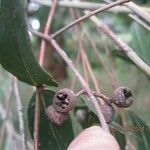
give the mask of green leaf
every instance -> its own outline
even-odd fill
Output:
[[[131,26],[132,41],[131,41],[132,46],[137,54],[149,65],[150,65],[150,32],[149,32],[141,26],[138,24],[134,22]]]
[[[150,150],[150,132],[149,134],[150,130],[150,127],[137,115],[133,112],[128,112],[128,114],[127,114],[131,120],[132,122],[132,127],[134,127],[134,131],[131,133],[133,134],[140,139],[142,140],[136,140],[137,146],[137,148],[135,149],[139,150],[143,149],[144,150]]]
[[[120,148],[121,150],[125,150],[126,142],[125,135],[123,133],[119,132],[119,128],[118,130],[114,129],[115,137],[118,142],[120,146]],[[121,115],[120,117],[119,113],[115,119],[115,122],[122,126],[123,124],[122,125]]]
[[[74,139],[74,135],[71,120],[69,115],[68,119],[60,126],[57,126],[51,123],[48,119],[46,115],[44,105],[40,105],[42,106],[41,110],[40,121],[40,150],[66,150],[71,141]],[[34,93],[30,101],[28,109],[28,119],[29,129],[32,137],[33,139],[33,128],[34,120],[35,102],[35,93]],[[54,92],[49,90],[45,90],[42,96],[42,98],[44,101],[46,107],[47,107],[52,104],[53,95],[55,94]]]
[[[82,123],[83,128],[86,128],[96,124],[100,125],[98,124],[100,123],[98,118],[97,115],[96,111],[91,101],[87,100],[87,97],[83,96],[80,96],[80,101],[82,101],[82,105],[81,106],[83,107],[79,107],[78,106],[79,110],[84,111],[86,115],[85,114],[85,118],[83,122]],[[85,106],[86,104],[86,108]]]
[[[53,80],[52,76],[40,67],[35,58],[32,51],[31,52],[31,47],[29,37],[26,26],[25,19],[25,12],[21,0],[1,0],[0,3],[0,64],[8,71],[15,75],[18,79],[31,85],[40,85],[44,84],[52,86],[57,86],[57,83]]]
[[[70,112],[70,115],[72,123],[72,126],[74,133],[75,138],[78,134],[79,136],[79,134],[83,129],[83,128],[79,122],[78,122],[76,117],[74,113],[75,112]]]

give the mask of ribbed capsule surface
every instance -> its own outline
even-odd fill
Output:
[[[110,104],[111,105],[107,104],[102,104],[101,107],[102,114],[104,115],[105,120],[108,124],[112,122],[114,120],[115,112],[114,107]]]
[[[67,118],[67,114],[64,113],[64,114],[57,111],[53,106],[54,105],[50,105],[46,110],[46,113],[48,117],[51,122],[57,125],[61,125],[66,119]]]
[[[130,89],[124,86],[123,87],[119,87],[115,90],[113,95],[112,98],[112,102],[117,106],[121,108],[125,108],[131,106],[131,105],[133,102],[133,95]]]
[[[63,89],[62,89],[56,92],[53,99],[53,105],[56,110],[60,112],[68,112],[75,106],[76,100],[76,95],[72,90],[65,88]]]

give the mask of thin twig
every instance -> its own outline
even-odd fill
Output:
[[[66,53],[65,53],[63,49],[62,50],[53,38],[52,40],[50,36],[49,36],[34,30],[30,29],[31,32],[40,37],[46,40],[52,44],[52,45],[55,49],[60,55],[72,70],[73,71],[80,82],[87,95],[91,101],[96,110],[97,114],[98,117],[101,123],[102,128],[107,132],[109,132],[109,129],[107,124],[104,118],[104,117],[101,112],[101,108],[100,108],[98,103],[94,96],[93,95],[92,91],[87,83],[76,68],[75,67],[73,63],[69,58]]]
[[[78,46],[79,51],[78,51],[82,62],[83,68],[83,74],[84,78],[87,83],[89,82],[88,79],[88,73],[86,68],[86,64],[83,58],[82,54],[82,50],[83,50],[81,46],[81,40],[82,42],[81,35],[79,33],[78,27],[82,22],[80,24],[76,24],[78,25],[73,27],[75,27],[75,33],[77,36],[79,41]],[[75,14],[73,14],[73,15],[76,20],[75,15]],[[73,13],[73,12],[72,11],[72,13]]]
[[[83,56],[83,51],[81,47],[81,43],[80,45],[81,41],[79,41],[79,46],[81,58],[83,68],[84,76],[85,79],[88,84],[89,82],[88,73],[85,60]]]
[[[110,72],[111,82],[115,89],[116,88],[119,86],[119,81],[117,77],[117,73],[116,68],[114,65],[114,61],[112,59],[112,54],[109,48],[108,49],[108,45],[104,45],[104,49],[106,54],[108,57],[107,58],[109,62],[110,68]]]
[[[79,47],[81,55],[82,62],[84,71],[85,79],[87,79],[86,81],[88,81],[88,74],[89,72],[89,76],[90,75],[95,87],[95,90],[98,92],[100,92],[100,90],[98,82],[94,73],[93,72],[92,68],[87,55],[86,52],[85,47],[83,42],[85,41],[83,39],[80,32],[79,31],[79,30],[82,26],[82,22],[76,26],[76,31],[75,29],[76,33],[76,36],[79,37],[80,37],[79,40]],[[77,18],[75,17],[79,17],[81,16],[79,11],[77,10],[75,10],[72,12],[75,19]],[[100,100],[100,104],[103,104],[103,99],[102,101],[99,97],[98,99]]]
[[[68,29],[77,24],[89,18],[90,17],[99,13],[107,10],[115,6],[120,5],[124,3],[131,1],[129,0],[121,0],[114,2],[107,5],[103,7],[100,7],[100,8],[90,12],[90,13],[87,14],[81,17],[67,25],[62,28],[54,33],[54,34],[51,35],[51,38],[54,38],[60,34],[64,32]]]
[[[102,32],[103,32],[111,38],[112,40],[119,48],[118,50],[123,53],[127,56],[142,70],[149,76],[150,76],[150,66],[147,65],[134,51],[134,50],[130,47],[123,41],[114,34],[108,26],[100,21],[96,16],[92,16],[90,19],[100,28]],[[86,13],[88,13],[87,10]]]
[[[75,86],[76,80],[76,76],[74,75],[72,80],[71,83],[70,88],[73,90]],[[75,62],[76,67],[77,66],[80,60],[80,51],[78,51],[77,54]]]
[[[39,146],[40,142],[39,141],[40,127],[40,113],[41,99],[41,87],[37,87],[36,92],[36,97],[35,106],[34,121],[34,150],[39,150]]]
[[[81,1],[71,1],[61,0],[63,1],[59,1],[58,4],[59,7],[70,8],[85,9],[90,10],[94,10],[99,8],[102,7],[106,6],[106,4],[102,3],[89,2]],[[113,12],[117,13],[115,12],[124,13],[132,13],[132,11],[130,9],[123,6],[116,6],[116,7],[106,10],[112,12]],[[39,4],[42,5],[50,7],[52,7],[52,1],[48,0],[31,0],[31,2],[34,2]],[[150,12],[150,8],[148,7],[139,6],[141,7],[139,8],[147,12]]]
[[[22,111],[23,109],[20,96],[19,93],[18,85],[17,78],[14,77],[14,90],[16,98],[16,103],[18,116],[19,122],[19,127],[21,138],[22,146],[22,150],[27,150],[26,142],[25,137],[25,130],[24,126],[23,113]]]
[[[83,89],[81,90],[77,93],[76,92],[76,97],[77,97],[85,93],[85,90]]]
[[[126,3],[122,5],[126,6],[126,8],[130,9],[133,13],[140,17],[150,24],[150,14],[144,10],[142,9],[140,9],[142,8],[133,2],[128,2],[130,3]],[[113,1],[111,0],[102,0],[108,3],[111,3]]]
[[[37,87],[36,90],[36,98],[35,107],[34,124],[34,150],[39,150],[39,146],[40,142],[39,140],[40,128],[40,118],[41,96],[41,92],[43,91],[43,87],[41,86],[42,87]],[[49,34],[49,33],[51,29],[52,21],[55,13],[57,4],[57,0],[53,0],[53,4],[51,9],[50,10],[47,20],[44,30],[44,34],[46,35]],[[47,46],[47,44],[45,40],[42,40],[40,48],[39,60],[39,64],[42,66],[43,66],[45,58],[45,54]]]
[[[97,114],[98,117],[101,123],[102,127],[105,131],[109,132],[109,129],[103,116],[101,112],[101,110],[97,101],[93,95],[92,91],[87,83],[76,68],[75,67],[73,63],[69,58],[65,52],[63,52],[65,51],[61,49],[55,40],[51,39],[50,41],[53,46],[55,49],[60,55],[72,70],[74,72],[81,84],[83,89],[84,89],[86,93],[90,99],[96,110]]]
[[[129,14],[129,18],[130,17],[139,24],[149,31],[150,31],[150,27],[147,23],[146,25],[146,22],[145,22],[141,19],[135,15],[131,14]]]
[[[112,102],[112,100],[105,95],[99,92],[97,92],[93,91],[94,96],[101,98],[105,103],[111,104]]]
[[[84,39],[82,39],[82,36],[80,35],[79,28],[83,27],[82,26],[82,22],[76,26],[76,31],[77,37],[81,37],[79,39],[79,45],[81,53],[81,58],[84,63],[83,62],[83,67],[84,69],[84,65],[86,62],[86,67],[93,81],[95,88],[98,93],[100,93],[100,89],[98,83],[98,82],[95,75],[94,74],[92,70],[92,68],[86,53],[83,41],[84,40],[85,42],[85,36]],[[95,45],[95,43],[94,45],[92,41],[91,43],[91,40],[87,34],[86,32],[85,34],[89,40],[91,45],[96,52],[97,52],[96,55],[97,56],[99,55],[98,51]],[[110,103],[110,100],[107,100],[109,99],[105,97],[105,100],[104,97],[96,96],[99,97],[101,104],[105,103],[103,102],[106,101],[104,102]],[[80,12],[78,10],[74,10],[74,13],[72,12],[75,19],[76,19],[75,16],[80,17]],[[108,70],[108,74],[111,79],[112,84],[114,85],[113,83],[116,81],[112,79],[115,79],[112,77],[110,72]],[[104,68],[107,70],[106,65],[105,67],[104,63],[102,63]]]
[[[102,56],[101,55],[94,42],[92,41],[91,40],[89,36],[89,35],[86,34],[87,38],[88,38],[89,42],[91,45],[93,49],[93,51],[98,59],[100,64],[101,64],[106,73],[107,74],[110,81],[113,87],[116,87],[117,79],[117,78],[113,76],[115,75],[111,72],[110,73],[110,69],[108,68],[103,60]],[[112,72],[113,69],[111,69]],[[111,62],[110,64],[112,65]]]
[[[47,21],[45,26],[44,33],[44,34],[48,35],[50,32],[52,24],[52,21],[56,10],[57,2],[59,0],[53,0],[52,3],[52,8],[50,10]],[[45,59],[45,54],[47,45],[45,40],[42,40],[41,43],[40,50],[39,59],[39,63],[42,67]]]
[[[77,49],[79,49],[77,53],[78,53],[80,60],[81,58],[83,69],[83,76],[86,82],[88,83],[88,75],[86,67],[85,62],[82,58],[81,52],[82,50],[78,41],[81,41],[81,34],[80,34],[78,29],[79,27],[82,23],[82,22],[78,24],[76,25],[78,26],[74,26],[74,30],[76,35],[77,38],[78,36],[77,45],[78,45]],[[70,9],[71,16],[73,20],[76,20],[77,18],[77,14],[75,12],[78,10]]]
[[[81,45],[83,50],[81,52],[82,52],[82,56],[84,60],[86,63],[87,69],[93,81],[95,88],[97,92],[100,92],[100,88],[99,87],[98,82],[95,75],[94,74],[92,70],[92,68],[87,56],[87,54],[86,54],[84,49],[83,49],[83,45]]]
[[[150,24],[150,14],[148,12],[144,11],[137,5],[133,2],[129,2],[131,3],[123,4],[132,11],[134,12],[134,14],[138,15],[140,17]]]

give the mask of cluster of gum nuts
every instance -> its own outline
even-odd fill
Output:
[[[75,93],[71,90],[66,88],[62,89],[60,89],[60,90],[56,92],[53,98],[53,104],[49,106],[46,110],[46,113],[48,117],[51,122],[57,125],[61,125],[66,119],[69,112],[70,111],[73,109],[76,103],[77,98]],[[109,97],[109,102],[105,102],[105,103],[101,105],[101,110],[107,123],[111,123],[113,121],[115,114],[115,110],[112,104],[116,105],[118,107],[122,108],[126,108],[130,106],[133,102],[133,96],[131,90],[126,87],[122,86],[124,87],[118,87],[114,92],[110,99]]]

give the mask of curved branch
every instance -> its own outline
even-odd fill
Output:
[[[89,2],[83,1],[72,1],[60,0],[62,1],[58,1],[58,5],[59,7],[70,8],[82,9],[86,9],[91,10],[91,11],[99,8],[102,7],[106,6],[106,4],[102,3]],[[115,12],[122,13],[120,12],[125,13],[132,13],[132,9],[131,11],[130,9],[123,6],[117,6],[113,8],[112,8],[106,11],[113,12],[114,12],[117,13]],[[31,2],[34,2],[40,5],[43,5],[48,7],[52,7],[52,1],[48,0],[31,0]],[[147,12],[150,12],[150,8],[149,7],[145,7],[141,6],[143,7],[140,6],[140,10],[141,9]]]
[[[150,77],[150,66],[145,63],[134,51],[134,50],[123,41],[114,34],[108,26],[99,20],[96,16],[93,16],[90,18],[96,25],[97,26],[101,29],[102,33],[103,32],[112,39],[113,42],[117,45],[119,49],[118,49],[119,51],[124,53],[127,56],[142,70]],[[88,11],[85,12],[88,13]]]
[[[73,71],[80,82],[87,95],[91,101],[95,109],[96,109],[97,115],[101,123],[102,128],[107,132],[109,132],[109,129],[107,124],[102,113],[101,114],[101,109],[98,102],[93,94],[93,93],[86,81],[84,79],[74,65],[73,62],[72,62],[64,51],[64,50],[60,48],[56,41],[49,36],[39,32],[35,31],[31,29],[30,30],[31,32],[36,35],[44,39],[50,43],[52,44],[52,45],[55,49],[60,55],[64,60],[70,68]]]
[[[68,29],[77,24],[89,18],[94,15],[98,14],[99,13],[107,10],[118,5],[120,5],[124,3],[126,3],[132,0],[118,0],[120,1],[113,2],[103,7],[101,7],[93,11],[92,11],[89,13],[79,18],[67,25],[62,28],[54,33],[54,34],[51,35],[52,38],[54,38],[60,34],[64,32]]]

